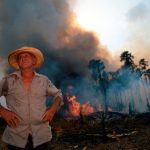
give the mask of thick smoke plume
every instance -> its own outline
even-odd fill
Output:
[[[108,65],[108,60],[110,60],[110,56],[106,48],[102,46],[97,37],[95,33],[87,31],[79,27],[78,23],[76,21],[76,17],[69,4],[69,0],[35,0],[17,0],[11,1],[7,0],[3,0],[0,4],[0,28],[1,32],[0,41],[0,54],[6,57],[9,52],[13,49],[23,46],[33,46],[39,48],[44,52],[45,56],[45,62],[43,68],[40,70],[43,71],[48,75],[54,80],[58,80],[58,78],[62,78],[66,76],[71,72],[75,72],[80,75],[87,75],[87,68],[89,60],[95,58],[99,58],[104,60]]]

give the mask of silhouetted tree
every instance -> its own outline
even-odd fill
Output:
[[[140,67],[143,71],[146,70],[147,66],[148,68],[148,61],[147,61],[143,58],[144,59],[140,59],[139,64]]]
[[[98,86],[104,97],[105,112],[106,111],[107,113],[108,108],[107,101],[107,97],[108,81],[108,75],[106,71],[105,72],[105,67],[104,62],[100,60],[101,59],[95,60],[94,59],[90,61],[88,67],[91,71],[92,69],[92,76],[93,80],[95,80],[98,85]]]
[[[103,61],[99,60],[94,60],[94,59],[90,61],[88,67],[92,72],[92,77],[95,82],[96,80],[97,86],[98,84],[98,89],[100,90],[104,97],[105,112],[102,113],[102,126],[103,140],[106,140],[107,139],[107,135],[105,127],[105,118],[107,114],[108,106],[107,101],[107,97],[108,81],[108,76],[105,70],[105,66]]]
[[[92,77],[95,82],[96,80],[96,83],[100,83],[97,81],[99,81],[99,77],[101,73],[101,71],[105,69],[104,63],[100,60],[98,60],[92,59],[89,63],[88,67],[92,72]]]
[[[146,61],[143,57],[141,60],[140,58],[139,65],[140,69],[142,76],[143,74],[144,79],[141,80],[141,82],[143,86],[144,91],[147,103],[147,108],[149,112],[150,110],[150,108],[149,97],[146,91],[148,81],[147,83],[147,78],[148,80],[149,76],[148,70],[146,70],[148,66],[148,61]]]
[[[133,58],[134,60],[134,56],[130,53],[128,52],[130,51],[124,51],[120,56],[120,61],[122,62],[123,60],[124,64],[123,67],[128,68],[134,69],[136,66],[134,63]]]
[[[147,100],[147,110],[150,111],[150,105],[149,98],[150,94],[148,90],[150,87],[148,83],[150,83],[150,69],[147,69],[148,65],[148,60],[147,62],[144,58],[140,59],[139,63],[137,66],[134,62],[134,56],[128,51],[124,51],[120,56],[120,62],[124,62],[121,68],[114,72],[106,72],[105,70],[105,66],[103,61],[99,59],[98,60],[94,59],[89,62],[88,68],[91,70],[92,74],[92,78],[96,83],[97,89],[103,94],[104,98],[105,111],[107,112],[108,108],[108,96],[110,97],[110,101],[111,101],[111,97],[112,95],[112,99],[116,100],[116,107],[118,111],[121,111],[126,106],[124,102],[124,100],[128,102],[129,113],[132,114],[136,112],[134,111],[139,111],[136,109],[137,105],[135,105],[135,98],[138,98],[138,102],[143,103],[143,98]],[[147,79],[146,83],[142,78]],[[143,95],[142,91],[145,91],[145,94]],[[133,83],[135,84],[133,86],[132,82]]]
[[[145,73],[149,80],[148,82],[150,83],[150,69],[147,69],[145,72]]]

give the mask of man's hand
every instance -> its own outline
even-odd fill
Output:
[[[44,114],[43,113],[42,120],[43,122],[47,122],[47,121],[51,122],[53,118],[55,113],[60,105],[61,99],[58,95],[57,99],[56,97],[51,107],[48,108]]]
[[[11,111],[1,107],[0,110],[1,108],[1,115],[10,127],[14,128],[18,127],[21,119],[17,114]]]
[[[44,122],[48,122],[46,121],[50,122],[51,122],[51,121],[53,118],[56,111],[54,108],[50,107],[49,107],[43,115],[42,118],[43,123]]]

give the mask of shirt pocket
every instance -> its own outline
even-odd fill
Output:
[[[21,89],[22,88],[16,87],[14,87],[8,90],[8,94],[6,98],[6,102],[8,106],[14,106],[12,107],[16,106],[19,106],[24,105],[27,98],[26,92]]]
[[[32,91],[32,96],[36,98],[42,98],[46,96],[46,87],[44,82],[40,81],[37,85],[37,82],[32,88],[31,93]]]

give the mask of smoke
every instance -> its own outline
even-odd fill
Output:
[[[139,79],[135,73],[131,73],[129,69],[125,70],[125,69],[120,72],[123,75],[119,75],[118,78],[112,80],[108,89],[108,93],[107,98],[108,96],[108,102],[111,107],[112,105],[113,110],[115,110],[121,112],[129,112],[132,110],[135,114],[136,113],[147,111],[150,111],[148,110],[149,96],[150,92],[149,91],[150,86],[149,83],[149,79],[147,83],[145,79]],[[130,106],[131,108],[129,108]],[[132,109],[130,110],[128,109]]]
[[[135,56],[136,61],[137,61],[142,58],[141,57],[146,59],[146,60],[150,61],[149,51],[150,49],[150,29],[149,31],[150,22],[149,17],[150,19],[150,5],[148,1],[143,1],[143,2],[138,4],[138,5],[131,9],[129,11],[127,14],[127,20],[129,24],[128,25],[128,30],[130,34],[129,35],[127,41],[124,46],[127,49],[132,52]]]
[[[0,53],[1,57],[6,58],[9,52],[17,48],[24,46],[32,46],[41,49],[45,57],[45,61],[43,65],[39,70],[41,72],[47,75],[53,82],[61,87],[67,91],[69,87],[73,86],[72,94],[77,94],[79,98],[83,103],[86,99],[92,101],[97,98],[97,93],[95,92],[91,83],[84,78],[89,76],[88,64],[91,59],[102,59],[108,69],[109,70],[114,68],[115,64],[107,50],[107,47],[103,46],[99,41],[98,37],[95,32],[87,31],[80,27],[76,20],[75,14],[70,5],[75,1],[65,0],[19,0],[15,0],[11,1],[7,0],[0,0]],[[130,23],[129,25],[131,32],[130,38],[130,42],[127,43],[130,49],[139,53],[142,51],[143,57],[148,58],[149,42],[150,37],[148,37],[150,34],[147,34],[149,27],[149,7],[144,3],[129,11],[127,15],[128,19]],[[97,101],[103,102],[102,94],[100,94]],[[119,87],[114,85],[111,92],[114,92],[114,87]],[[115,102],[115,97],[113,102],[111,103]]]
[[[71,8],[70,4],[73,4],[68,0],[35,0],[37,1],[31,0],[17,0],[11,1],[7,0],[3,0],[0,4],[1,9],[0,10],[0,28],[1,32],[0,41],[0,54],[6,57],[8,53],[12,50],[22,46],[33,46],[41,49],[45,55],[45,62],[41,70],[47,73],[53,80],[57,80],[59,77],[61,78],[67,75],[71,72],[76,72],[81,75],[87,75],[88,70],[87,69],[88,63],[91,59],[96,58],[104,59],[102,60],[108,65],[111,58],[106,47],[102,46],[96,34],[92,32],[81,29],[76,21],[76,16]]]

